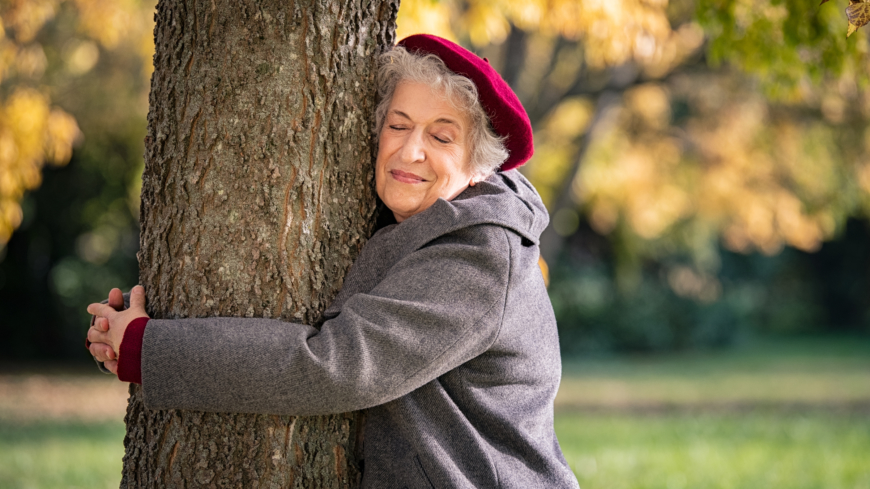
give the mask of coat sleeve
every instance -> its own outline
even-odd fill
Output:
[[[306,415],[345,412],[382,404],[406,394],[487,350],[496,339],[501,325],[509,275],[509,246],[504,231],[498,228],[499,246],[443,240],[403,257],[371,292],[349,297],[338,316],[324,323],[322,329],[270,319],[222,318],[151,320],[145,330],[142,354],[142,380],[146,406],[155,409],[189,409],[207,411]]]

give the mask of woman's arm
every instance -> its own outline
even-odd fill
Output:
[[[269,319],[217,318],[150,320],[144,332],[142,355],[142,379],[146,405],[150,408],[305,415],[358,410],[396,399],[484,352],[495,341],[500,327],[509,272],[507,240],[502,229],[493,227],[487,237],[502,240],[495,249],[487,243],[473,245],[445,240],[408,255],[392,268],[384,280],[369,293],[355,295],[346,301],[339,316],[326,322],[321,329]]]

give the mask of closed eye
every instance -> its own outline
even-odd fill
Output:
[[[403,126],[390,125],[389,128],[393,130],[404,130],[407,129]]]
[[[437,136],[433,136],[434,139],[443,144],[448,144],[452,141],[443,139]]]

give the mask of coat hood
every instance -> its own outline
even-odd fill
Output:
[[[516,169],[504,172],[497,172],[485,180],[467,189],[451,201],[439,199],[429,208],[408,218],[400,224],[390,224],[378,230],[364,247],[344,281],[342,288],[331,305],[324,313],[324,318],[329,319],[338,315],[345,301],[358,292],[370,290],[381,281],[393,264],[438,238],[464,228],[485,224],[500,226],[517,234],[529,243],[536,245],[549,220],[547,211],[534,187]],[[365,274],[359,270],[369,270]],[[372,273],[373,268],[379,272]]]
[[[415,249],[438,237],[463,228],[483,224],[493,224],[509,229],[537,246],[540,238],[549,221],[549,217],[546,208],[537,192],[528,180],[517,169],[504,172],[497,172],[485,180],[467,189],[450,202],[440,198],[429,208],[407,219],[390,231],[408,239],[407,244]]]

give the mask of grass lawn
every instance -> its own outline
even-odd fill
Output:
[[[700,352],[664,356],[566,360],[563,380],[556,405],[556,429],[564,454],[584,489],[757,489],[870,489],[870,339],[808,339],[766,344],[762,342],[723,352]],[[116,381],[89,370],[0,373],[0,489],[118,487],[123,447],[126,388]]]
[[[34,421],[14,422],[0,419],[0,489],[63,489],[72,488],[89,489],[118,488],[121,474],[121,462],[125,429],[122,421],[99,422],[65,421]]]
[[[710,351],[693,351],[679,354],[623,356],[608,358],[563,359],[563,383],[556,401],[557,411],[653,411],[771,407],[776,408],[823,408],[836,411],[862,411],[870,414],[870,337],[811,338],[757,342],[728,350]]]
[[[556,430],[566,458],[584,489],[732,489],[870,489],[870,338],[806,338],[782,342],[758,342],[731,350],[667,355],[565,360],[562,385],[557,400]]]
[[[870,489],[870,418],[864,415],[838,415],[822,413],[788,414],[761,412],[736,414],[704,414],[608,415],[564,413],[556,417],[556,429],[565,457],[584,489]]]
[[[867,416],[814,413],[781,415],[777,413],[725,414],[606,415],[582,413],[560,413],[556,419],[556,430],[566,458],[584,489],[743,489],[870,489],[870,420]],[[124,425],[118,421],[105,423],[40,421],[15,424],[0,420],[0,488],[9,489],[117,488],[120,477]]]

